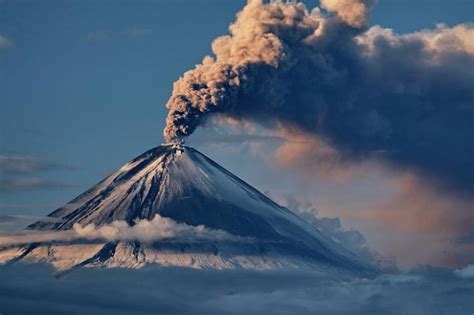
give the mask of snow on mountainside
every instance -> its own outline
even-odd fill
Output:
[[[43,231],[69,231],[75,224],[86,225],[106,226],[117,220],[123,220],[133,226],[138,220],[152,220],[156,215],[173,220],[179,224],[204,227],[211,230],[220,230],[242,239],[236,240],[229,239],[183,240],[175,237],[152,242],[124,241],[77,240],[73,242],[59,242],[37,243],[22,247],[12,246],[0,250],[0,262],[15,261],[42,261],[50,263],[61,269],[83,266],[100,266],[136,268],[151,264],[183,266],[199,268],[252,268],[261,269],[291,267],[296,268],[312,268],[320,271],[364,275],[374,274],[375,270],[359,261],[356,257],[289,210],[280,206],[258,191],[193,148],[179,145],[162,145],[146,152],[123,166],[98,184],[49,215],[60,220],[51,222],[35,222],[28,229]]]

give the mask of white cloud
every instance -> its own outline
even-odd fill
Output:
[[[91,224],[84,226],[75,223],[72,230],[60,231],[41,231],[25,230],[19,233],[13,234],[0,235],[0,246],[27,244],[35,242],[70,241],[80,239],[115,241],[120,241],[137,240],[143,242],[149,242],[172,238],[187,239],[238,240],[244,239],[221,230],[215,230],[207,228],[203,225],[193,226],[177,222],[168,218],[162,217],[156,214],[153,220],[137,220],[133,226],[128,225],[125,221],[115,221],[108,225],[98,226]]]

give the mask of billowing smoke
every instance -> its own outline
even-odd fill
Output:
[[[335,14],[342,20],[349,25],[354,27],[359,28],[366,26],[368,17],[368,12],[372,5],[374,4],[375,0],[321,0],[320,2],[322,7],[326,10]]]
[[[320,138],[336,150],[346,160],[361,160],[375,155],[397,167],[413,169],[445,185],[467,193],[474,191],[474,146],[472,141],[474,115],[474,45],[474,26],[466,24],[449,27],[439,24],[435,29],[400,35],[379,26],[367,27],[368,16],[373,0],[322,0],[321,7],[309,11],[303,3],[277,1],[268,3],[258,0],[250,0],[230,28],[230,35],[217,38],[212,45],[213,55],[205,57],[202,63],[186,73],[176,82],[167,106],[169,110],[164,136],[167,141],[181,141],[210,118],[219,115],[235,120],[255,122],[269,128],[277,128]]]

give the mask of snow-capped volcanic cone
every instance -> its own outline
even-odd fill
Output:
[[[312,268],[320,271],[364,275],[371,275],[375,270],[362,263],[351,253],[289,210],[277,204],[248,184],[193,148],[175,144],[159,146],[144,153],[123,166],[98,184],[49,215],[57,220],[33,223],[28,229],[51,233],[55,231],[60,235],[80,226],[108,226],[119,220],[127,222],[131,226],[138,226],[137,222],[160,218],[187,229],[198,228],[212,236],[214,230],[219,237],[193,238],[189,236],[182,238],[179,229],[176,233],[157,239],[118,239],[114,240],[97,238],[37,242],[24,246],[5,246],[0,253],[0,262],[25,261],[38,261],[49,262],[61,270],[79,266],[118,267],[138,268],[150,264],[185,266],[199,268],[247,268],[264,269],[290,267],[299,268]]]

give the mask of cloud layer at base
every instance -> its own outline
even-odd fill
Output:
[[[35,314],[172,314],[302,314],[431,314],[471,314],[474,309],[474,285],[471,279],[462,278],[445,269],[427,269],[405,274],[382,276],[373,280],[357,280],[346,282],[324,278],[311,273],[282,271],[272,272],[195,270],[172,268],[136,270],[113,269],[99,270],[78,270],[55,279],[52,269],[40,265],[0,267],[0,312],[7,314],[27,314],[34,310]]]

